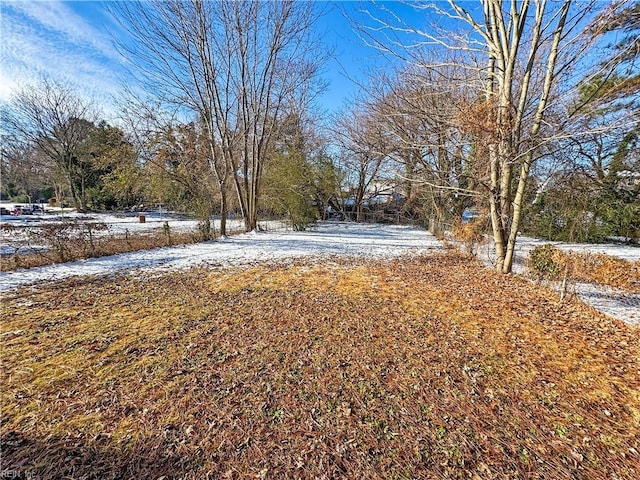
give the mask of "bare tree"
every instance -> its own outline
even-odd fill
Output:
[[[8,138],[3,138],[0,150],[0,172],[3,197],[14,198],[25,198],[20,201],[34,201],[39,198],[47,191],[52,191],[54,186],[55,166],[52,161],[32,145],[12,141]]]
[[[388,158],[384,134],[372,111],[371,106],[363,103],[354,105],[348,113],[341,116],[335,121],[339,128],[336,133],[342,149],[344,160],[343,165],[346,175],[345,181],[350,190],[356,221],[360,222],[364,220],[364,203],[377,195],[377,184],[381,181]]]
[[[479,24],[457,4],[452,4],[456,16],[470,24],[476,32],[483,36],[488,52],[487,101],[493,106],[489,111],[490,118],[496,124],[496,134],[490,138],[488,146],[490,170],[490,190],[489,201],[494,239],[496,246],[496,269],[504,273],[511,273],[514,249],[519,227],[526,184],[532,163],[536,157],[537,138],[544,121],[547,105],[557,73],[559,54],[562,40],[567,38],[566,27],[569,31],[572,25],[567,25],[571,4],[570,0],[563,2],[557,10],[543,2],[536,2],[531,18],[529,12],[530,6],[528,1],[522,2],[512,1],[508,11],[498,2],[487,0],[484,4],[485,24]],[[534,82],[538,63],[544,64],[544,79],[541,90],[533,91]],[[525,121],[525,115],[533,113],[532,121]],[[520,170],[514,179],[514,167]],[[518,77],[517,70],[518,66],[523,69]],[[524,53],[526,61],[519,64]]]
[[[477,193],[472,175],[470,139],[459,127],[461,112],[468,101],[469,93],[464,84],[450,81],[456,77],[463,79],[464,71],[460,72],[456,67],[443,67],[427,69],[411,67],[405,69],[386,82],[388,86],[372,91],[377,98],[373,104],[375,117],[387,134],[388,155],[395,160],[398,175],[405,185],[406,208],[416,208],[420,202],[428,216],[432,233],[440,234],[444,222],[451,222],[460,216],[465,208],[473,205]]]
[[[554,126],[547,123],[554,98],[560,92],[570,97],[571,74],[586,50],[587,36],[583,35],[586,20],[595,8],[596,2],[575,4],[570,0],[555,2],[544,0],[482,0],[476,4],[448,0],[448,2],[414,2],[413,6],[438,16],[445,28],[434,24],[431,28],[417,28],[414,22],[406,22],[384,5],[380,5],[378,13],[370,10],[365,13],[375,22],[360,30],[365,41],[418,67],[428,69],[452,64],[451,57],[432,55],[424,62],[424,51],[429,48],[434,52],[457,52],[454,62],[468,70],[467,79],[475,78],[469,85],[478,92],[467,117],[477,119],[476,126],[466,122],[469,132],[474,134],[476,155],[482,153],[486,162],[488,175],[484,192],[489,207],[496,250],[495,268],[502,273],[511,273],[515,245],[520,223],[524,196],[532,165],[546,153],[544,148],[555,133]]]
[[[309,101],[313,83],[323,58],[312,32],[317,12],[312,2],[210,1],[194,0],[145,2],[124,2],[116,4],[114,11],[135,41],[123,45],[123,51],[135,64],[146,87],[163,101],[173,104],[196,116],[207,136],[210,167],[216,178],[221,198],[222,234],[224,234],[227,211],[227,186],[231,181],[235,187],[247,231],[256,228],[261,177],[272,148],[280,118],[286,115],[288,106]]]
[[[86,183],[87,172],[90,167],[84,147],[94,126],[95,116],[89,103],[78,97],[69,85],[57,82],[45,77],[35,84],[25,86],[13,96],[8,106],[3,110],[2,119],[7,132],[15,140],[34,147],[52,161],[64,176],[75,206],[79,212],[87,209]]]

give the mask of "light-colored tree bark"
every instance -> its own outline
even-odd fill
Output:
[[[469,25],[479,37],[488,57],[486,101],[490,106],[489,114],[496,127],[495,134],[488,139],[488,146],[491,177],[488,197],[490,206],[494,241],[496,245],[496,270],[503,273],[511,273],[515,245],[521,218],[523,199],[532,164],[538,157],[538,146],[545,141],[539,135],[546,116],[549,99],[557,82],[558,72],[566,65],[559,61],[560,47],[568,48],[574,28],[582,15],[571,15],[571,0],[553,3],[542,0],[532,2],[527,0],[506,2],[495,0],[482,0],[483,19],[479,20],[464,9],[464,5],[450,0],[450,16]]]
[[[595,2],[575,4],[570,0],[557,1],[539,0],[484,0],[469,3],[450,0],[446,2],[417,2],[412,5],[439,17],[443,26],[417,29],[414,22],[405,22],[382,4],[382,14],[369,15],[377,20],[377,26],[361,29],[362,35],[368,43],[408,62],[418,68],[431,69],[445,65],[457,65],[469,71],[467,78],[475,76],[477,80],[470,87],[477,89],[477,111],[485,112],[485,118],[479,122],[485,131],[476,138],[476,152],[484,151],[488,175],[485,194],[489,208],[496,251],[495,270],[504,273],[511,272],[526,187],[533,164],[544,155],[544,148],[556,132],[548,122],[554,96],[563,88],[565,96],[570,96],[568,83],[563,82],[585,52],[586,36],[582,36],[587,19],[597,6]],[[422,51],[427,50],[456,52],[455,57],[437,59],[432,55],[426,63]],[[402,41],[407,35],[417,40],[411,45]],[[380,24],[386,27],[386,33],[381,35]],[[384,12],[389,13],[386,19],[382,19]]]

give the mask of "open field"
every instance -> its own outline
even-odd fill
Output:
[[[108,275],[137,272],[141,273],[167,271],[205,265],[224,266],[247,264],[269,260],[281,260],[295,258],[315,258],[331,256],[370,258],[394,258],[401,255],[420,254],[444,250],[443,244],[423,229],[418,227],[372,224],[360,224],[345,222],[321,222],[315,227],[305,232],[294,232],[283,229],[280,222],[265,224],[269,232],[252,232],[214,241],[148,250],[41,267],[4,272],[0,273],[0,292],[26,285],[54,281],[74,276]]]
[[[391,260],[299,260],[280,265],[257,264],[229,269],[201,268],[150,277],[124,276],[101,280],[72,279],[39,289],[6,294],[2,314],[2,433],[3,469],[50,478],[282,478],[636,479],[640,472],[640,329],[605,317],[580,303],[558,303],[556,295],[519,278],[500,276],[461,256],[447,254]]]
[[[280,223],[264,223],[265,231],[238,235],[209,242],[152,249],[33,268],[0,272],[0,292],[7,292],[23,286],[38,285],[75,277],[130,274],[145,275],[182,270],[196,266],[228,266],[247,265],[268,260],[279,261],[294,259],[319,259],[329,257],[379,259],[390,259],[405,255],[426,255],[446,251],[445,244],[419,227],[343,222],[320,222],[308,231],[294,232],[283,228]],[[589,274],[578,279],[588,283],[572,283],[571,291],[584,301],[602,312],[632,324],[640,324],[640,292],[636,289],[640,283],[640,258],[633,260],[640,249],[628,247],[624,250],[617,249],[617,253],[626,252],[627,260],[607,255],[588,256],[587,268],[579,271]],[[520,274],[527,275],[527,242],[525,239],[518,266]],[[487,258],[479,253],[479,257],[487,266]],[[142,239],[147,242],[154,237],[146,237]],[[593,262],[601,258],[607,262]],[[162,234],[155,239],[163,241]]]

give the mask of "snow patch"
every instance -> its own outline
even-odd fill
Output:
[[[265,261],[279,261],[296,258],[315,258],[336,256],[345,257],[360,257],[376,259],[392,259],[409,253],[422,254],[444,250],[443,244],[423,229],[409,226],[323,222],[313,229],[303,232],[279,231],[253,232],[209,242],[129,253],[0,273],[0,292],[10,291],[23,286],[63,279],[76,276],[95,276],[130,273],[140,274],[152,271],[156,272],[181,270],[200,265],[232,266]]]
[[[142,275],[151,272],[160,273],[186,269],[200,265],[225,266],[243,265],[268,261],[284,261],[299,258],[354,257],[372,259],[391,259],[410,254],[425,254],[444,251],[442,243],[426,231],[418,227],[342,222],[321,222],[310,230],[302,232],[274,230],[272,225],[265,225],[265,231],[253,232],[231,237],[222,237],[215,241],[182,246],[169,247],[8,272],[0,273],[0,292],[7,292],[25,286],[80,276],[98,276],[127,274]],[[631,324],[640,324],[640,296],[615,289],[587,284],[575,284],[575,293],[586,303],[606,314]],[[603,253],[632,261],[640,261],[640,249],[629,246],[568,244],[521,238],[517,244],[514,272],[522,274],[527,272],[526,261],[529,253],[537,244],[552,243],[561,249]],[[477,255],[486,265],[491,265],[495,255],[490,245],[483,245]],[[151,215],[147,224],[136,223],[137,219],[125,219],[118,228],[126,227],[148,228],[156,219]],[[155,222],[156,228],[167,220],[159,217]],[[195,228],[196,221],[187,221],[190,228]],[[242,227],[238,220],[235,226]]]
[[[640,325],[640,295],[605,286],[586,283],[576,283],[571,288],[580,300],[607,315],[630,324]],[[640,248],[630,245],[608,244],[584,244],[542,240],[526,237],[519,237],[516,244],[514,258],[513,273],[520,275],[528,274],[528,260],[529,254],[536,246],[551,244],[561,250],[592,254],[596,253],[608,255],[632,262],[640,262]],[[493,266],[495,259],[495,250],[492,238],[478,249],[478,258],[488,267]]]

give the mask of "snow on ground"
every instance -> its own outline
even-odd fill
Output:
[[[605,244],[571,243],[555,241],[550,241],[526,237],[518,237],[515,248],[514,263],[514,271],[517,273],[522,273],[527,270],[527,261],[529,253],[537,246],[548,244],[552,244],[561,250],[595,254],[596,253],[604,254],[608,255],[632,262],[636,262],[640,261],[640,247],[630,245],[609,243]],[[478,256],[485,264],[493,264],[495,257],[495,250],[492,239],[481,245],[478,250]]]
[[[122,214],[96,213],[83,214],[74,212],[61,213],[60,212],[31,215],[22,215],[0,216],[0,223],[20,227],[28,227],[35,228],[50,224],[58,224],[62,222],[99,223],[105,223],[108,227],[108,231],[101,234],[137,233],[144,232],[160,228],[168,221],[170,228],[182,231],[194,230],[197,226],[198,221],[170,213],[151,213],[141,212],[145,217],[145,223],[140,222],[138,213]]]
[[[34,268],[0,273],[0,292],[7,292],[22,286],[39,284],[76,276],[96,276],[118,274],[143,274],[149,272],[167,272],[199,265],[224,266],[240,265],[263,261],[278,261],[306,257],[360,257],[374,259],[389,259],[411,253],[425,254],[444,250],[443,245],[425,230],[415,227],[372,224],[357,224],[345,222],[323,222],[307,232],[295,232],[280,230],[265,232],[253,232],[205,243],[162,248]],[[640,324],[640,295],[634,294],[611,288],[586,284],[577,284],[571,288],[583,301],[606,314],[632,324]],[[640,249],[616,245],[594,245],[564,244],[552,242],[560,248],[573,250],[605,253],[634,261],[640,260]],[[526,259],[533,246],[548,242],[524,238],[518,243],[514,272],[526,275]],[[127,225],[140,227],[152,225],[161,226],[165,219],[151,215],[147,224],[136,223],[137,217],[121,222],[124,229]],[[494,255],[490,246],[486,245],[480,248],[478,256],[485,264],[491,265]]]
[[[640,295],[614,288],[586,283],[576,283],[570,288],[583,302],[610,316],[631,324],[640,325]],[[584,253],[601,253],[633,262],[640,262],[640,247],[618,244],[583,244],[541,240],[527,237],[519,237],[516,244],[513,269],[514,273],[525,276],[528,272],[527,264],[529,252],[538,245],[551,244],[562,250]],[[492,266],[495,259],[495,249],[491,240],[478,248],[478,257],[486,266]],[[559,284],[552,287],[559,290]]]
[[[277,261],[305,257],[329,257],[334,256],[376,258],[392,258],[411,253],[427,253],[444,249],[441,243],[423,229],[407,226],[322,222],[315,228],[305,232],[278,231],[268,232],[253,232],[210,242],[135,252],[66,263],[0,273],[0,293],[31,284],[54,281],[75,276],[104,275],[124,273],[173,271],[199,265],[227,266],[266,261]]]
[[[640,294],[634,294],[615,288],[585,283],[576,283],[574,287],[576,293],[581,300],[603,313],[631,324],[640,325]],[[640,262],[640,247],[621,244],[587,244],[551,242],[524,237],[521,240],[521,251],[520,256],[527,255],[536,246],[550,243],[562,250],[583,253],[596,254],[596,253],[608,255],[632,262]],[[524,262],[520,261],[519,266]]]
[[[581,300],[601,312],[630,324],[640,325],[640,294],[633,294],[622,290],[600,285],[585,283],[577,283],[568,290],[574,291]]]
[[[581,253],[600,254],[604,254],[633,262],[640,261],[640,247],[630,245],[609,243],[605,244],[571,243],[555,241],[551,241],[536,239],[528,237],[518,237],[520,253],[524,253],[528,254],[534,247],[546,244],[551,244],[562,250]]]
[[[11,255],[18,250],[22,253],[26,253],[30,250],[47,249],[42,245],[35,244],[25,245],[28,239],[27,230],[32,238],[37,238],[39,228],[65,222],[73,222],[79,225],[95,223],[103,223],[107,225],[107,230],[96,230],[92,232],[94,236],[99,237],[111,236],[118,237],[146,233],[162,229],[166,223],[172,232],[192,232],[197,230],[198,221],[182,215],[170,213],[147,212],[133,213],[97,213],[83,214],[74,212],[68,212],[53,211],[49,209],[46,214],[0,216],[0,225],[10,225],[19,229],[8,231],[0,231],[0,254]],[[228,219],[227,224],[228,232],[241,231],[245,228],[242,219]],[[215,228],[219,229],[220,219],[214,221]],[[145,222],[141,223],[139,217],[142,213],[145,217]]]

